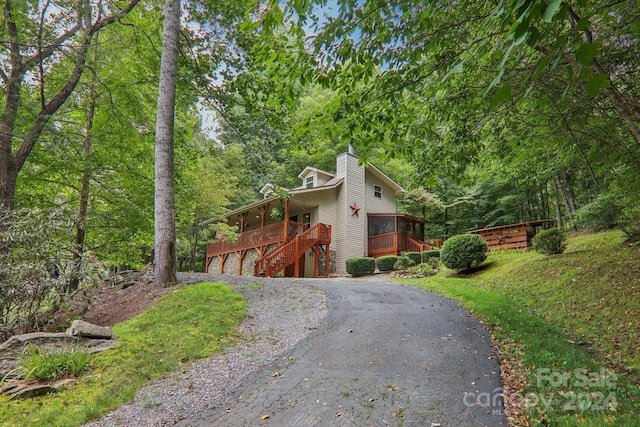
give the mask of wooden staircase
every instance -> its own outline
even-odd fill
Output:
[[[331,226],[319,223],[304,232],[295,236],[292,240],[282,243],[266,254],[255,262],[254,271],[254,276],[260,276],[273,277],[288,266],[293,264],[298,261],[305,252],[315,246],[328,245],[331,240]],[[319,255],[316,249],[316,257]]]

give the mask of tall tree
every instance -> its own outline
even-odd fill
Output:
[[[180,0],[166,0],[164,8],[164,24],[156,125],[155,170],[155,207],[154,282],[156,286],[167,286],[176,283],[176,236],[175,211],[174,156],[174,121],[179,48],[178,47],[180,27]]]
[[[125,16],[138,4],[139,0],[130,0],[124,4],[98,1],[95,5],[89,0],[54,5],[50,2],[10,0],[4,0],[1,32],[0,55],[2,64],[0,71],[4,100],[3,112],[0,116],[0,206],[10,209],[14,207],[17,177],[47,124],[74,91],[83,73],[91,42],[100,29],[117,22]],[[24,96],[34,85],[37,91]]]

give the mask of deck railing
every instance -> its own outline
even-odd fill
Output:
[[[227,253],[231,253],[278,243],[291,240],[297,235],[303,233],[309,225],[288,221],[288,231],[285,236],[285,222],[274,223],[258,229],[251,230],[241,233],[237,240],[232,243],[224,241],[220,241],[207,245],[207,258]]]
[[[402,252],[421,252],[431,247],[431,246],[415,238],[405,235],[407,234],[394,232],[368,237],[368,255],[371,257],[377,257],[389,255],[396,255]]]

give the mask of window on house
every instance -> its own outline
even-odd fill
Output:
[[[314,176],[312,175],[307,177],[306,176],[305,183],[305,188],[313,188],[314,184]]]
[[[376,185],[373,186],[374,192],[374,197],[378,198],[382,198],[382,189],[380,186]]]

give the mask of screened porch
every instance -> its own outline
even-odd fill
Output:
[[[424,226],[428,221],[408,215],[402,214],[368,214],[368,255],[371,257],[377,257],[389,255],[398,255],[402,252],[420,252],[433,248],[433,246],[425,242]]]

